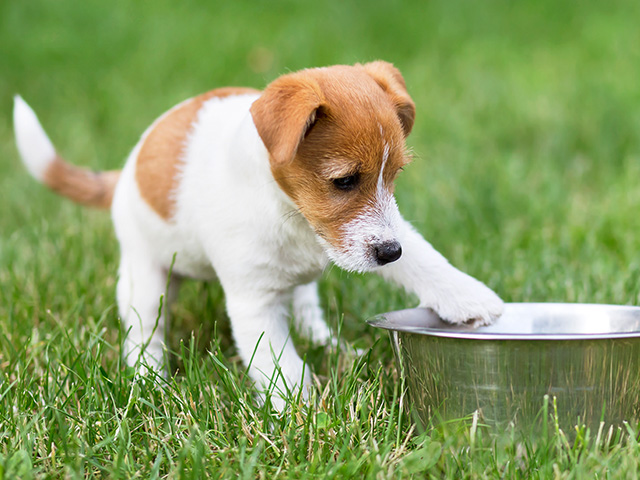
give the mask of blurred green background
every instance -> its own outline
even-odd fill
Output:
[[[441,438],[435,434],[410,442],[411,426],[397,411],[399,384],[387,335],[367,326],[363,320],[379,312],[411,306],[416,301],[374,276],[349,275],[331,267],[321,282],[322,300],[332,327],[343,322],[342,336],[370,353],[362,361],[299,344],[321,379],[322,401],[311,406],[302,424],[297,415],[277,417],[251,402],[255,390],[235,387],[243,375],[230,338],[220,286],[187,282],[173,311],[174,329],[168,346],[183,353],[172,357],[172,368],[182,372],[165,388],[163,382],[137,383],[119,364],[119,329],[114,296],[118,253],[108,213],[82,208],[55,196],[30,178],[20,163],[13,141],[11,114],[13,94],[20,93],[36,111],[60,153],[70,161],[95,168],[118,168],[148,124],[174,104],[209,89],[230,85],[261,88],[280,74],[307,67],[385,59],[400,68],[417,106],[416,124],[408,141],[416,159],[401,175],[396,192],[401,211],[452,263],[489,284],[507,301],[554,301],[635,304],[640,303],[640,3],[634,0],[582,1],[437,0],[300,2],[291,0],[216,2],[189,0],[0,0],[0,463],[0,475],[28,478],[33,467],[48,478],[82,478],[92,473],[112,478],[151,477],[153,472],[173,478],[201,478],[194,465],[204,465],[210,475],[255,477],[376,478],[409,476],[433,466],[434,478],[628,478],[638,472],[636,440],[586,453],[580,443],[566,448],[559,437],[544,448],[475,448],[467,433]],[[200,347],[186,353],[178,343],[195,330]],[[221,358],[222,375],[212,358]]]
[[[18,92],[33,106],[60,151],[68,160],[95,168],[118,168],[144,129],[164,111],[185,98],[219,86],[238,85],[260,88],[282,73],[308,67],[383,59],[394,63],[403,73],[419,114],[409,142],[416,159],[399,180],[398,201],[405,216],[457,266],[484,280],[508,301],[579,301],[637,303],[640,286],[639,262],[640,148],[640,3],[631,1],[366,1],[299,2],[295,1],[212,2],[194,1],[4,0],[0,5],[0,192],[0,283],[0,316],[16,316],[32,322],[45,307],[69,310],[60,286],[90,304],[83,315],[95,315],[113,304],[117,251],[107,214],[85,210],[55,197],[30,179],[21,166],[12,140],[11,121],[12,96]],[[334,322],[343,315],[354,334],[367,331],[360,320],[381,310],[404,307],[413,301],[373,277],[349,280],[334,267],[323,281],[323,299]],[[212,319],[224,316],[220,292],[214,289],[203,307],[197,289],[177,318],[196,323],[204,317],[201,308],[213,309]]]

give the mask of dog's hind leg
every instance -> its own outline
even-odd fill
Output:
[[[145,366],[161,372],[164,365],[164,339],[165,329],[168,325],[168,300],[165,294],[170,297],[175,296],[178,279],[169,279],[167,270],[157,265],[152,261],[144,256],[133,255],[123,253],[119,270],[119,276],[117,288],[117,297],[119,310],[123,324],[123,330],[125,337],[123,356],[130,366],[138,365],[141,372]]]
[[[324,313],[320,305],[320,301],[318,293],[318,287],[316,281],[308,284],[297,286],[293,292],[293,316],[297,331],[306,338],[319,345],[324,345],[330,343],[332,339],[332,335],[330,330],[324,319]]]

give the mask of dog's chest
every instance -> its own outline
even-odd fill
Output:
[[[290,225],[285,224],[282,229],[283,234],[277,243],[277,248],[273,250],[274,260],[271,264],[285,279],[296,285],[309,282],[317,278],[328,264],[327,256],[317,240],[314,233],[299,213],[295,218],[289,220]]]
[[[275,215],[267,209],[260,209],[260,215],[247,215],[242,222],[231,222],[211,228],[211,235],[207,235],[210,258],[219,276],[230,276],[239,279],[243,278],[257,286],[261,286],[268,289],[286,289],[315,280],[322,272],[328,261],[327,257],[306,220],[299,214]]]

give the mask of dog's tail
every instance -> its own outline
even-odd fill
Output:
[[[54,191],[80,204],[100,208],[110,208],[115,187],[120,175],[120,171],[110,171],[96,172],[69,164],[57,154],[53,145],[40,123],[35,113],[20,96],[16,95],[14,99],[14,126],[16,142],[19,152],[26,167],[33,177]]]

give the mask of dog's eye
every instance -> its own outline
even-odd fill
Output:
[[[351,175],[334,179],[332,181],[333,185],[340,190],[347,191],[351,190],[355,188],[359,182],[359,174]]]

